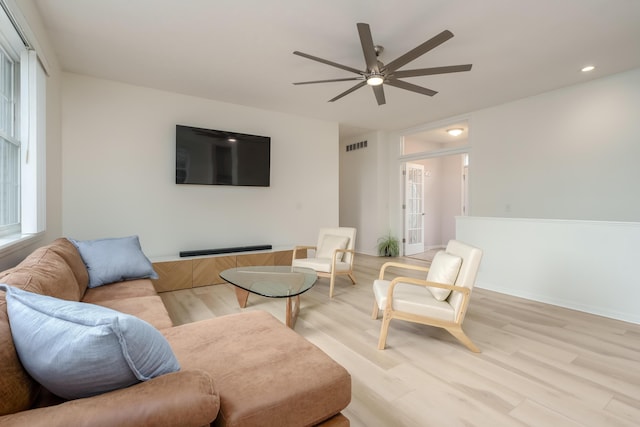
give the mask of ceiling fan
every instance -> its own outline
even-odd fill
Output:
[[[399,79],[404,78],[449,73],[468,71],[472,68],[472,64],[459,65],[407,70],[399,70],[400,68],[438,46],[454,36],[450,31],[446,30],[385,65],[376,58],[383,51],[383,47],[374,45],[369,25],[365,23],[358,23],[357,27],[367,69],[363,71],[301,52],[295,50],[293,54],[357,74],[357,77],[298,82],[292,84],[296,85],[313,84],[320,83],[350,81],[361,81],[357,84],[328,101],[333,102],[345,96],[366,85],[371,85],[379,106],[386,103],[383,84],[430,96],[436,95],[437,91],[415,85]]]

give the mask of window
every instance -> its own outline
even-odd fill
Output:
[[[26,34],[7,5],[5,0],[0,0],[0,211],[0,256],[6,250],[11,250],[14,244],[39,234],[45,230],[45,197],[46,73],[41,62],[47,63],[39,57],[28,41]]]
[[[13,233],[19,232],[20,227],[20,144],[16,134],[16,91],[16,64],[3,47],[0,47],[0,236]]]

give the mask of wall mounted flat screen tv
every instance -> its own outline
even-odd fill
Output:
[[[177,125],[176,130],[176,184],[226,185],[235,186],[257,186],[268,187],[270,183],[270,137]]]

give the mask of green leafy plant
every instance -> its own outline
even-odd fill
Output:
[[[379,256],[396,257],[399,255],[399,240],[395,237],[390,234],[387,236],[385,236],[378,239],[378,245],[377,247]]]

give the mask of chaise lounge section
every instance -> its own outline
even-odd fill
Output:
[[[349,421],[339,413],[349,404],[351,397],[351,379],[348,372],[321,350],[266,312],[254,311],[220,317],[182,325],[174,326],[164,305],[149,279],[122,281],[88,289],[88,271],[78,250],[68,239],[60,238],[49,245],[39,248],[17,266],[0,274],[0,282],[19,289],[64,300],[90,303],[135,316],[155,327],[167,341],[180,365],[179,371],[162,375],[127,387],[88,397],[68,401],[51,393],[33,379],[24,368],[14,345],[4,291],[0,295],[0,426],[82,426],[234,426],[349,426]]]

